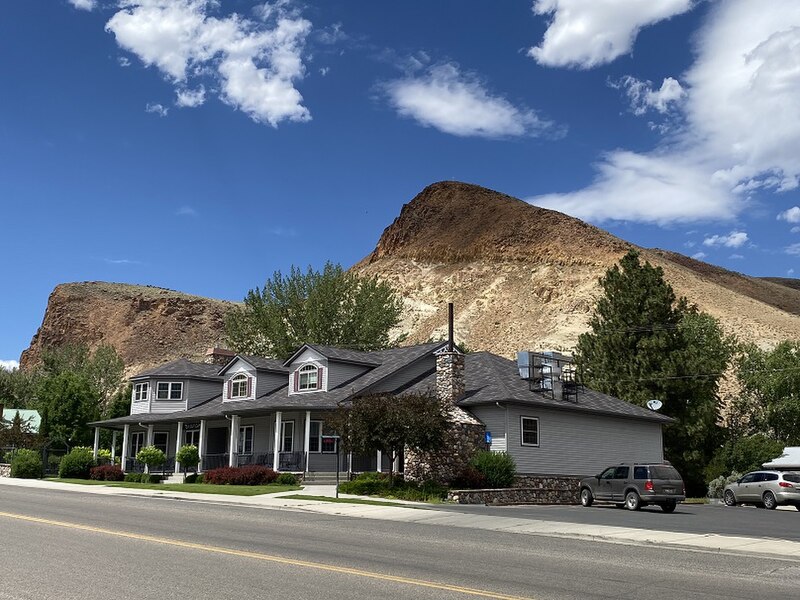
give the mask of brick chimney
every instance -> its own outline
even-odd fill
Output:
[[[205,354],[205,362],[209,364],[214,364],[222,366],[226,365],[230,360],[236,356],[235,352],[226,349],[215,347],[207,350]]]
[[[454,343],[453,328],[453,303],[448,303],[448,344],[445,350],[436,355],[436,387],[437,397],[444,406],[453,406],[463,397],[465,390],[464,355],[457,350]]]

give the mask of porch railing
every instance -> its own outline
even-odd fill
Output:
[[[281,452],[279,455],[279,462],[278,471],[303,471],[305,468],[305,452],[295,452],[287,453]],[[274,464],[274,453],[268,453],[238,454],[237,461],[238,466],[253,465],[263,465],[271,468]]]

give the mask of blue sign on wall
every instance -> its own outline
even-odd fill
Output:
[[[486,444],[491,444],[492,442],[492,435],[490,431],[486,431],[485,434],[485,440]]]

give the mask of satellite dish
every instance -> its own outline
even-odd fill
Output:
[[[659,410],[662,406],[663,405],[662,401],[661,401],[657,399],[652,399],[647,402],[646,405],[649,409],[655,411]]]

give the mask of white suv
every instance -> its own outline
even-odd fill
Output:
[[[794,472],[764,471],[753,471],[745,475],[737,481],[726,486],[724,492],[724,501],[727,506],[735,506],[741,503],[745,503],[762,505],[768,509],[774,509],[779,505],[794,505],[800,512],[800,473]]]

